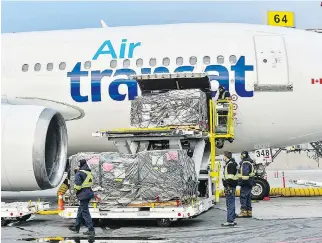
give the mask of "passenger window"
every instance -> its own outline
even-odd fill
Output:
[[[210,64],[210,57],[208,56],[204,56],[203,59],[203,63],[206,64]]]
[[[176,62],[176,63],[178,66],[183,65],[183,58],[181,57],[177,57]]]
[[[29,67],[29,65],[28,64],[24,64],[22,67],[22,71],[25,72],[27,72]]]
[[[53,69],[53,63],[48,63],[47,66],[47,71],[52,71]]]
[[[151,58],[149,62],[150,66],[152,66],[152,67],[156,65],[156,59],[155,58]]]
[[[125,59],[123,62],[123,67],[127,68],[128,67],[130,66],[130,60],[129,59]]]
[[[197,62],[197,57],[193,56],[191,57],[190,57],[189,61],[190,65],[195,65]]]
[[[40,71],[41,67],[41,64],[40,63],[36,63],[34,67],[34,71]]]
[[[115,68],[117,65],[117,60],[111,60],[110,65],[111,68]]]
[[[61,62],[59,65],[59,69],[61,70],[65,70],[66,66],[66,63],[65,62]]]
[[[140,58],[136,60],[136,66],[138,67],[142,67],[143,65],[143,59]]]
[[[235,55],[231,55],[229,58],[229,62],[232,64],[235,64],[237,60],[236,56]]]
[[[84,68],[86,69],[90,69],[91,67],[91,61],[86,61],[84,64]]]
[[[170,64],[170,59],[166,57],[165,59],[164,57],[162,64],[165,66],[169,66]]]
[[[224,62],[224,57],[221,55],[217,57],[217,63],[219,64],[223,64]]]

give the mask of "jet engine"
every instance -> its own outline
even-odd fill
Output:
[[[1,104],[1,124],[2,128],[1,133],[2,144],[1,165],[1,191],[22,191],[43,190],[53,188],[59,185],[64,174],[67,158],[67,130],[64,118],[60,113],[52,109],[40,106],[26,105],[19,105]]]

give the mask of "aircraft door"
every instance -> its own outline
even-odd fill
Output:
[[[266,36],[254,36],[255,47],[256,51],[257,69],[257,79],[258,85],[289,85],[289,80],[288,65],[285,46],[284,40],[282,36]]]

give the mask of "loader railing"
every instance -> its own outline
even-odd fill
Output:
[[[214,103],[214,133],[216,133],[216,138],[220,138],[229,139],[229,138],[234,139],[234,118],[233,105],[232,101],[228,100],[219,100]]]

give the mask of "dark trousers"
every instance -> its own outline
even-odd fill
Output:
[[[246,186],[242,186],[240,189],[240,200],[241,208],[242,210],[246,210],[250,211],[252,210],[251,201],[251,193],[252,187]]]
[[[76,221],[75,225],[76,229],[80,229],[82,222],[86,221],[85,222],[85,224],[89,231],[94,231],[94,229],[92,219],[89,211],[89,207],[88,207],[90,199],[86,200],[81,200],[78,209]]]
[[[226,203],[227,209],[227,222],[233,223],[232,222],[234,221],[235,217],[235,196],[236,188],[234,187],[230,187],[232,188],[225,188]]]

